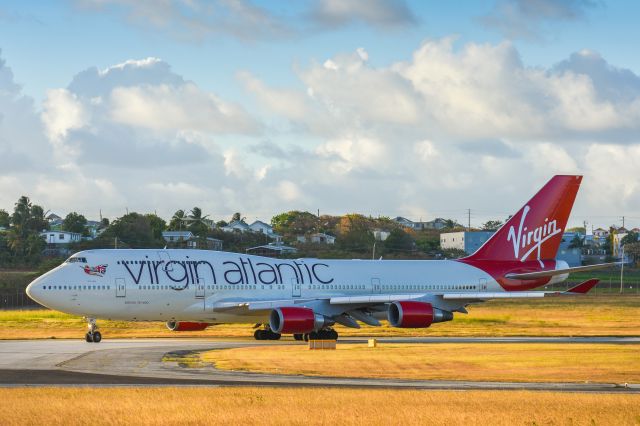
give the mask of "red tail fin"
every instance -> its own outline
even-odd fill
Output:
[[[555,259],[557,251],[583,176],[575,176],[559,175],[554,177],[523,207],[482,246],[472,255],[466,259],[473,260],[492,260],[511,261],[518,260],[523,262],[531,260]]]

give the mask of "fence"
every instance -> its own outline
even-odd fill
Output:
[[[0,309],[33,309],[46,308],[34,301],[30,298],[24,293],[18,293],[16,294],[6,294],[0,295]]]
[[[623,294],[634,295],[640,295],[640,281],[625,281],[621,290],[620,279],[610,278],[608,279],[602,279],[597,286],[592,289],[589,293],[589,295]],[[545,286],[542,288],[535,290],[558,291],[565,291],[572,287],[581,283],[581,281],[566,281],[558,284]]]

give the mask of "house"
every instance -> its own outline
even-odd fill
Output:
[[[607,238],[609,235],[609,230],[606,230],[602,228],[598,228],[594,230],[593,231],[593,236],[597,239],[603,238]]]
[[[53,228],[61,226],[63,222],[63,218],[54,213],[49,213],[45,218],[49,224],[50,228]]]
[[[66,231],[44,231],[39,234],[45,241],[48,244],[63,245],[77,242],[81,242],[82,235],[79,233],[70,232]]]
[[[273,234],[274,234],[273,227],[270,225],[258,220],[255,220],[250,226],[249,224],[249,229],[254,232],[260,232],[268,235]]]
[[[396,217],[391,220],[397,223],[401,226],[414,229],[415,225],[415,222],[403,217]]]
[[[204,238],[195,236],[191,231],[163,231],[162,234],[164,240],[168,243],[192,249],[201,249],[221,251],[223,247],[223,241],[219,239],[208,237]]]
[[[297,241],[301,243],[305,243],[326,244],[335,244],[336,237],[328,234],[322,233],[315,233],[308,235],[302,235],[297,237]]]
[[[279,257],[285,255],[292,254],[298,251],[294,248],[280,244],[272,244],[263,245],[246,249],[246,254],[252,254],[262,256],[275,257]]]
[[[556,256],[556,259],[565,261],[571,267],[581,266],[582,262],[582,247],[571,247],[573,242],[576,237],[578,237],[582,240],[583,244],[585,240],[584,236],[578,233],[570,232],[565,232],[562,237]]]
[[[422,229],[427,229],[440,230],[446,228],[447,224],[446,220],[442,218],[436,218],[436,219],[426,222],[420,222],[423,226],[422,225]]]
[[[391,220],[401,225],[400,226],[417,230],[423,230],[427,229],[436,230],[440,230],[446,228],[447,224],[446,220],[442,218],[437,218],[431,221],[423,222],[421,221],[415,222],[403,217],[397,217]]]
[[[162,234],[163,239],[167,242],[173,242],[188,241],[194,238],[193,232],[189,231],[163,231]]]
[[[220,228],[222,231],[227,232],[245,232],[251,229],[250,228],[244,221],[232,221],[227,225]]]

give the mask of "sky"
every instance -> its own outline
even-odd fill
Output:
[[[425,220],[437,217],[454,218],[466,224],[470,208],[472,227],[516,212],[553,174],[581,174],[585,177],[569,224],[612,225],[640,226],[640,107],[639,2],[627,1],[569,0],[504,0],[441,2],[401,0],[305,0],[301,1],[199,0],[110,0],[10,1],[0,2],[0,207],[10,211],[21,194],[61,216],[76,210],[91,219],[120,217],[128,211],[154,212],[167,219],[177,210],[199,206],[215,220],[227,219],[238,210],[251,221],[293,209],[332,214],[358,213]]]

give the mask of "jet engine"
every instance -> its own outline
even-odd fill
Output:
[[[291,333],[298,334],[311,332],[315,330],[319,330],[326,326],[332,325],[334,322],[328,318],[320,314],[315,313],[312,309],[297,307],[281,307],[273,310],[270,315],[270,320],[269,324],[271,329],[274,333],[286,334]]]
[[[208,323],[194,322],[184,322],[168,321],[166,324],[167,328],[172,331],[201,331],[205,329],[212,324]]]
[[[424,328],[428,327],[433,323],[448,321],[453,320],[453,315],[450,311],[445,311],[435,308],[429,303],[413,301],[397,301],[390,304],[387,313],[389,323],[394,327],[409,328]]]

